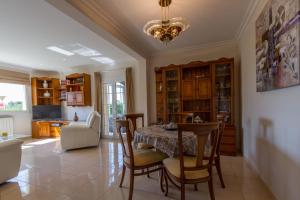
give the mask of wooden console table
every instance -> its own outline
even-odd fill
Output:
[[[42,138],[55,137],[59,137],[60,135],[60,127],[63,125],[67,125],[68,123],[68,121],[63,121],[49,120],[51,121],[45,120],[46,121],[40,120],[42,121],[32,121],[32,138]]]

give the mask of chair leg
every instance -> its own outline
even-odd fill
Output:
[[[128,200],[132,200],[133,194],[134,180],[134,170],[132,169],[130,169],[130,185],[129,192],[129,196]]]
[[[168,194],[168,178],[166,170],[165,169],[163,173],[165,174],[163,175],[166,183],[166,187],[165,196],[169,195]]]
[[[124,179],[126,171],[126,167],[127,166],[123,165],[122,174],[121,180],[119,186],[119,187],[123,187],[122,186]]]
[[[225,184],[223,179],[221,167],[220,160],[221,159],[217,158],[215,160],[215,164],[217,171],[221,184],[222,188],[225,188]]]
[[[150,178],[149,168],[147,168],[147,177]]]
[[[215,200],[214,192],[213,185],[213,180],[212,179],[214,178],[211,177],[208,182],[210,196],[211,198],[211,200]]]
[[[194,184],[194,190],[197,191],[198,191],[197,184]]]
[[[183,184],[185,183],[181,184],[181,200],[185,200],[185,184]]]
[[[163,187],[163,180],[164,178],[163,167],[160,172],[159,170],[160,184],[161,190],[164,194],[165,192],[165,191]]]

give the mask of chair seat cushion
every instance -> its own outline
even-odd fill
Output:
[[[169,173],[178,178],[180,178],[180,162],[179,158],[168,158],[164,160],[163,161],[164,167],[166,168]],[[209,177],[209,173],[207,169],[201,169],[203,170],[191,171],[185,171],[185,179],[200,179]],[[196,157],[189,156],[185,156],[184,159],[184,166],[187,167],[195,167],[196,165]],[[205,160],[203,164],[205,165],[209,162]]]
[[[137,148],[138,149],[150,149],[155,148],[151,145],[146,143],[138,143]]]
[[[147,149],[149,150],[135,150],[134,153],[134,166],[139,167],[139,166],[143,166],[153,164],[162,161],[166,158],[166,155],[160,152],[158,152],[151,150]],[[124,158],[124,162],[128,163],[128,164],[130,163],[130,159],[128,158]]]

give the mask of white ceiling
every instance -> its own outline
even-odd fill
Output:
[[[78,43],[95,50],[101,53],[105,56],[115,60],[115,66],[108,66],[109,68],[113,68],[120,63],[127,63],[134,62],[134,58],[128,53],[126,53],[107,41],[87,27],[89,25],[83,25],[54,7],[46,1],[42,0],[8,0],[1,1],[0,12],[0,22],[1,26],[0,37],[0,63],[5,63],[13,65],[43,70],[62,71],[74,68],[83,68],[89,66],[103,68],[108,65],[102,64],[84,56],[76,55],[70,57],[53,52],[46,49],[49,46],[57,46],[66,49],[70,49],[70,46]],[[173,0],[170,9],[170,17],[185,17],[189,22],[192,27],[167,46],[154,39],[151,38],[143,33],[142,28],[147,21],[160,18],[160,8],[158,5],[158,0],[92,0],[99,4],[104,14],[113,21],[115,26],[125,34],[126,36],[149,56],[160,51],[201,45],[230,40],[234,39],[237,32],[241,24],[248,7],[253,0]],[[56,0],[55,1],[60,2],[63,0]]]
[[[0,22],[1,26],[0,37],[0,62],[18,66],[27,67],[35,69],[59,71],[68,70],[73,67],[75,68],[82,66],[103,67],[106,66],[89,58],[80,55],[68,56],[63,55],[47,50],[47,46],[57,46],[67,48],[74,44],[80,44],[98,51],[104,56],[115,60],[116,64],[125,62],[129,62],[134,59],[130,56],[114,46],[87,28],[61,12],[45,1],[43,0],[7,0],[1,1],[0,12]]]
[[[190,28],[174,41],[167,46],[144,34],[142,29],[145,23],[150,20],[156,19],[160,19],[161,10],[158,4],[158,0],[94,0],[99,4],[105,13],[105,14],[110,16],[124,32],[133,41],[140,45],[140,48],[146,49],[148,53],[152,54],[158,51],[162,51],[170,49],[194,46],[230,40],[234,39],[237,33],[248,8],[253,0],[173,0],[170,9],[170,17],[183,17],[187,19],[191,26]]]

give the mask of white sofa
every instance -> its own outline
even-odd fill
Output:
[[[88,117],[86,122],[72,122],[68,125],[61,128],[61,146],[63,150],[68,150],[82,148],[87,147],[98,146],[99,144],[100,137],[101,123],[101,117],[99,113],[94,111]]]
[[[0,184],[8,180],[17,176],[20,168],[22,149],[21,151],[21,146],[23,142],[23,141],[15,139],[11,140],[4,140],[0,141],[0,162],[1,160],[0,169]]]

